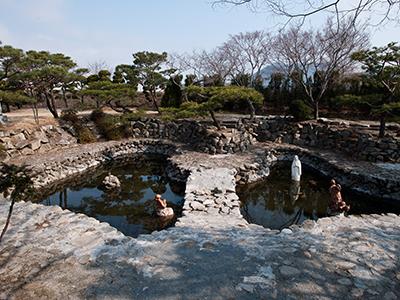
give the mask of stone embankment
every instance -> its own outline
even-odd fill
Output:
[[[22,129],[7,131],[9,130],[0,130],[0,143],[3,147],[5,158],[14,157],[24,155],[31,155],[39,153],[44,153],[55,148],[67,147],[76,144],[77,140],[61,128],[61,127],[53,125],[46,125],[31,129]]]
[[[394,125],[388,126],[388,132],[384,138],[378,139],[377,136],[378,129],[373,125],[368,124],[344,121],[333,121],[326,119],[321,119],[318,121],[290,122],[290,119],[279,117],[267,118],[269,117],[258,117],[251,125],[258,136],[257,141],[272,141],[276,143],[285,143],[327,150],[335,149],[336,152],[341,152],[356,159],[374,162],[400,162],[400,125]]]
[[[165,122],[159,119],[143,118],[139,121],[135,121],[131,122],[133,137],[138,138],[142,138],[165,139],[185,144],[198,151],[213,154],[221,154],[243,152],[252,144],[256,141],[252,129],[241,126],[235,126],[235,128],[228,128],[224,127],[220,130],[213,126],[208,122],[201,122],[193,120],[185,120],[170,122]]]
[[[94,146],[90,145],[68,149],[64,152],[47,159],[46,156],[37,156],[35,160],[22,162],[31,173],[34,186],[36,189],[47,188],[53,184],[56,184],[73,177],[112,161],[120,159],[128,159],[133,158],[138,155],[148,154],[171,155],[177,151],[177,145],[164,141],[146,139],[142,140],[129,140],[121,142],[109,142],[99,143]]]
[[[251,121],[241,118],[222,118],[222,130],[217,130],[210,122],[191,120],[164,121],[153,118],[141,118],[140,120],[131,122],[132,138],[143,138],[162,139],[185,144],[188,148],[211,154],[239,153],[245,151],[257,141],[261,142],[270,141],[277,143],[292,144],[303,147],[311,147],[316,149],[327,150],[334,149],[354,159],[373,162],[400,162],[400,126],[392,125],[388,126],[388,133],[384,138],[378,139],[376,134],[377,130],[376,125],[344,121],[335,121],[324,119],[296,123],[287,118],[279,117],[265,117],[259,116]],[[0,131],[0,144],[5,150],[7,157],[46,152],[52,149],[76,144],[76,139],[58,126],[52,125],[47,125],[34,130]]]

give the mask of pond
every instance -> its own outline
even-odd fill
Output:
[[[73,181],[66,183],[43,196],[38,202],[47,205],[57,205],[75,212],[82,213],[108,223],[126,235],[136,237],[140,234],[145,234],[174,225],[176,218],[180,216],[184,199],[185,184],[169,180],[165,173],[167,161],[166,157],[158,156],[145,156],[126,163],[116,162],[102,167],[77,178]],[[156,194],[161,194],[163,198],[167,199],[168,205],[174,209],[175,217],[169,220],[161,219],[153,214],[153,199]],[[121,188],[109,191],[102,188],[102,182],[109,172],[118,177],[121,183]]]
[[[321,175],[314,170],[303,165],[303,173],[299,185],[291,181],[290,172],[291,163],[280,163],[270,171],[272,172],[267,179],[258,183],[237,188],[237,192],[242,203],[241,212],[245,219],[250,223],[258,224],[268,228],[280,230],[293,224],[299,224],[308,219],[316,220],[319,218],[328,216],[328,204],[330,199],[329,188],[329,184],[330,178]],[[344,201],[352,206],[348,214],[396,213],[400,214],[400,205],[386,202],[381,199],[373,199],[367,196],[353,193],[343,188],[342,193]]]

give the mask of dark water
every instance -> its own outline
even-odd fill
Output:
[[[126,235],[136,237],[140,234],[144,234],[163,229],[174,224],[176,217],[180,215],[183,202],[185,188],[184,184],[170,181],[165,174],[166,157],[145,157],[129,163],[117,163],[100,168],[93,172],[86,174],[73,182],[67,183],[42,198],[39,202],[46,205],[58,205],[69,210],[82,213],[108,223]],[[172,220],[162,220],[152,214],[154,194],[161,194],[163,198],[167,199],[168,205],[173,208],[176,215]],[[110,192],[101,189],[101,183],[109,171],[114,175],[118,177],[121,183],[121,189]]]
[[[293,183],[290,178],[290,163],[282,163],[273,169],[268,179],[259,183],[238,188],[237,192],[242,202],[241,212],[248,222],[258,224],[271,229],[281,229],[289,226],[293,224],[300,224],[307,219],[317,220],[318,218],[328,216],[327,211],[330,198],[329,189],[329,183],[330,179],[319,174],[303,165],[303,173],[300,184]],[[352,205],[349,214],[396,213],[400,213],[400,205],[385,202],[381,200],[349,192],[344,189],[342,193],[343,198],[346,203]]]

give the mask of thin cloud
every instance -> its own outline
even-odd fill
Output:
[[[66,4],[65,0],[20,0],[16,1],[6,0],[0,0],[0,5],[3,10],[7,12],[12,14],[21,19],[27,18],[36,22],[52,23],[62,21],[66,18],[64,13]]]

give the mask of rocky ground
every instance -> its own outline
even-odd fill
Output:
[[[48,207],[27,202],[17,203],[10,227],[0,247],[0,299],[254,299],[400,299],[400,217],[392,214],[384,215],[340,216],[304,222],[301,227],[293,226],[280,232],[247,223],[240,214],[238,197],[235,192],[238,170],[257,170],[254,160],[258,153],[265,153],[270,147],[262,146],[248,155],[211,156],[186,152],[173,157],[172,161],[190,172],[187,183],[183,215],[173,228],[134,239],[123,235],[107,224],[81,214],[76,214],[57,207]],[[79,149],[72,148],[49,159],[42,155],[24,163],[39,167],[45,160],[49,166],[69,154],[70,162]],[[89,152],[112,147],[117,144],[113,142],[79,150]],[[0,216],[6,216],[10,204],[0,200]],[[6,220],[0,218],[0,228]]]

